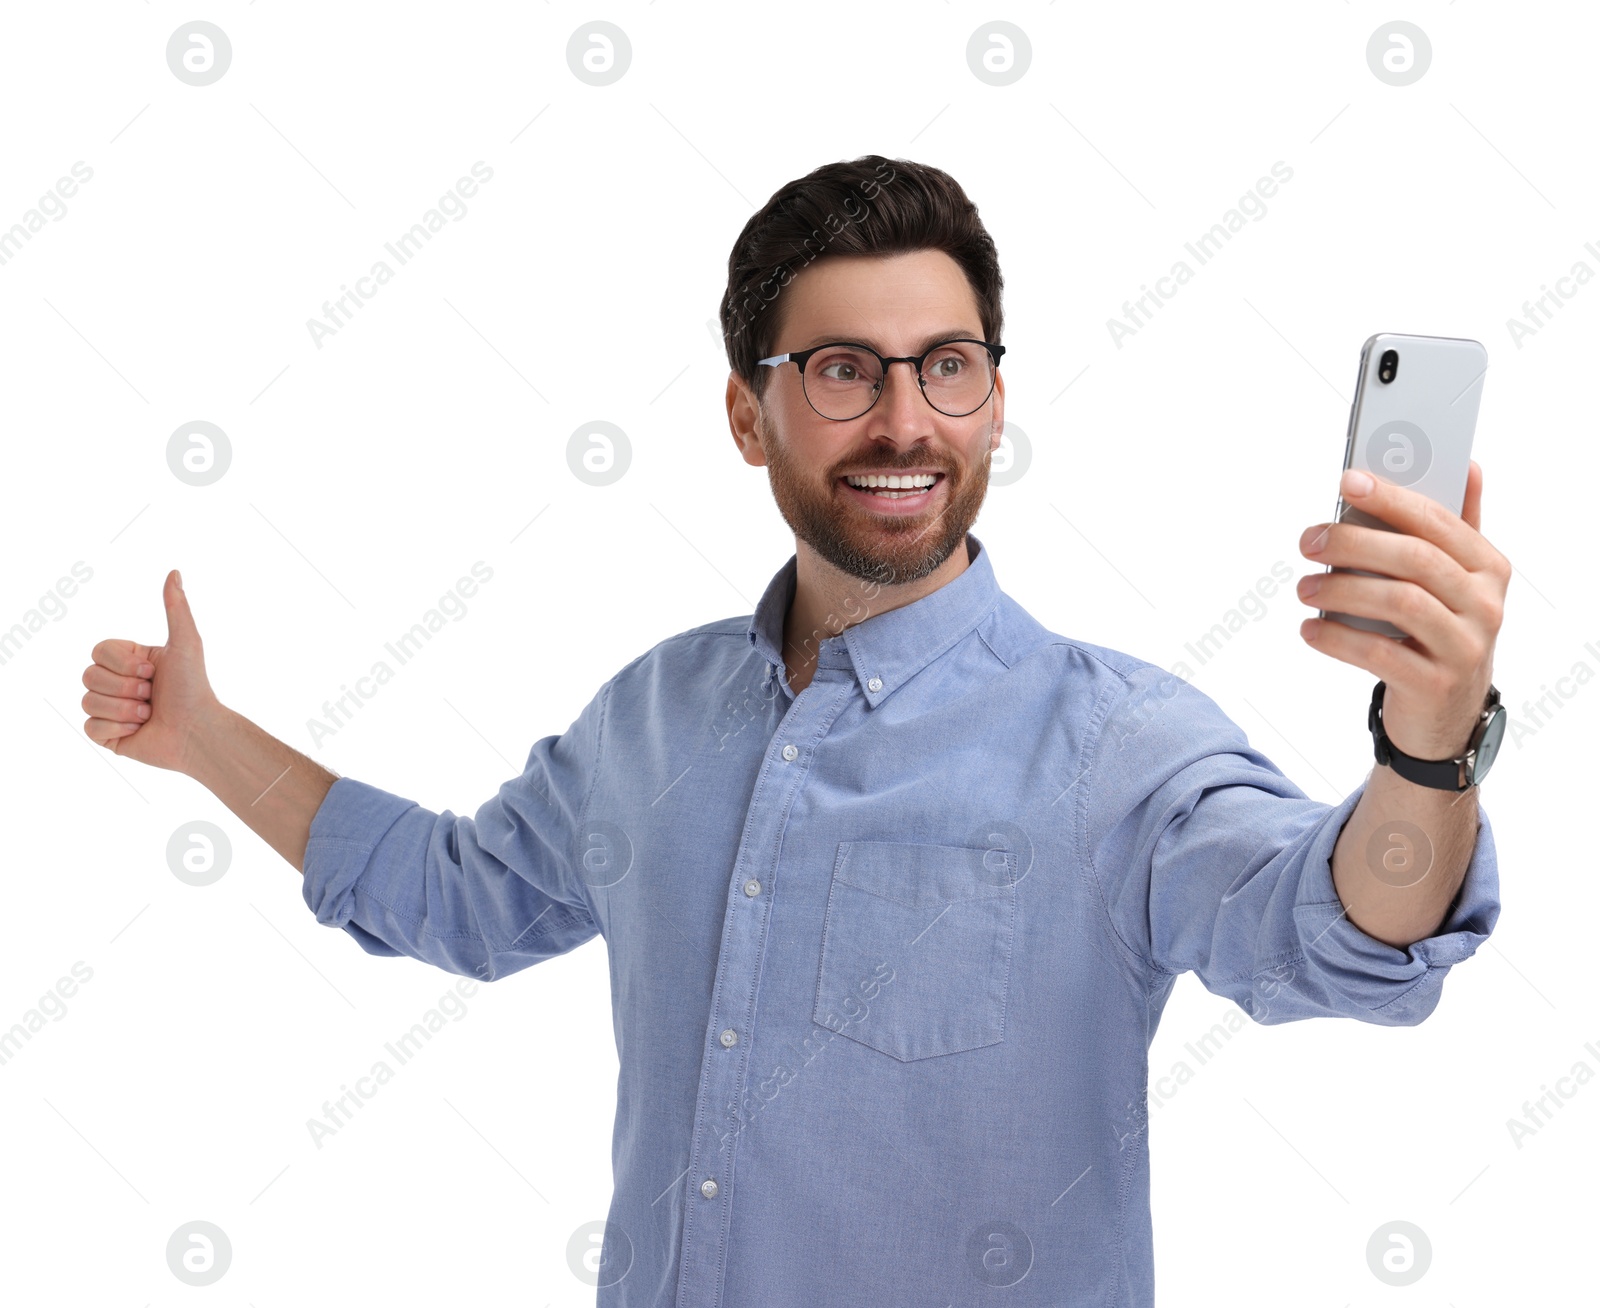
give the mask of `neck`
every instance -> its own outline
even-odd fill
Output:
[[[935,571],[920,580],[893,585],[870,582],[838,570],[803,542],[796,541],[796,589],[785,620],[783,657],[790,685],[797,695],[809,685],[815,669],[818,645],[824,640],[868,618],[913,603],[957,578],[969,566],[968,547],[965,539]]]

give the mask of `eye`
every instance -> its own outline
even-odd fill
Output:
[[[928,361],[925,370],[925,376],[939,380],[951,380],[958,376],[967,364],[961,353],[952,351],[938,355]]]
[[[870,355],[847,348],[833,348],[818,356],[806,371],[818,379],[845,386],[856,386],[865,382],[875,383],[877,375],[876,361]]]

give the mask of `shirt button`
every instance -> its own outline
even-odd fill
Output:
[[[867,688],[870,692],[875,693],[881,690],[883,686],[881,678],[874,676],[867,681]]]
[[[707,1179],[701,1184],[700,1188],[702,1195],[707,1198],[713,1198],[717,1195],[719,1188],[714,1179]]]
[[[754,897],[760,893],[761,889],[761,883],[756,879],[753,878],[746,881],[743,887],[744,892],[747,897]]]
[[[785,761],[793,762],[798,755],[799,751],[793,744],[784,745],[782,752],[782,756]]]
[[[721,1031],[719,1039],[721,1043],[724,1047],[731,1047],[736,1044],[738,1038],[736,1033],[732,1028]]]

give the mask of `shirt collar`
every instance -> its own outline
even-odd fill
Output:
[[[851,668],[869,705],[874,706],[968,634],[995,609],[1001,595],[983,542],[969,532],[967,536],[968,566],[956,579],[910,604],[869,617],[846,628],[843,634],[820,641],[816,666]],[[792,556],[770,581],[750,620],[747,633],[754,650],[774,669],[787,667],[782,653],[784,626],[796,589],[797,556]]]

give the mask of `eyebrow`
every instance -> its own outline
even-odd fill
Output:
[[[982,339],[981,330],[976,332],[968,328],[950,328],[925,336],[915,348],[915,352],[919,354],[934,345],[953,339]],[[865,345],[875,349],[882,355],[883,350],[874,342],[863,337],[853,337],[842,334],[828,334],[824,333],[812,337],[802,349],[808,349],[825,344],[835,343]]]

